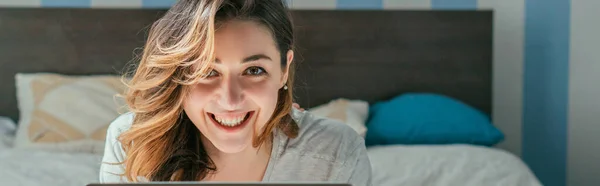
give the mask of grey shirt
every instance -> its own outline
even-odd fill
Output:
[[[349,183],[355,186],[372,186],[371,168],[363,138],[347,125],[339,121],[315,116],[306,111],[300,111],[293,108],[292,115],[294,120],[298,123],[300,130],[297,138],[291,139],[279,131],[275,131],[271,156],[263,178],[263,182],[318,181]],[[121,162],[125,159],[123,150],[117,139],[119,134],[130,127],[134,116],[130,112],[121,116],[111,123],[108,129],[103,160],[100,170],[100,183],[106,183],[125,182],[125,179],[110,173],[122,174],[124,170],[122,165],[112,165],[107,163]]]

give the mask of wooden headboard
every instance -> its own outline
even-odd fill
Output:
[[[430,92],[443,94],[456,98],[490,115],[492,106],[492,11],[375,11],[359,10],[355,11],[327,10],[294,10],[293,17],[297,32],[297,58],[298,66],[296,90],[297,101],[304,107],[312,107],[335,98],[363,99],[372,102],[381,101],[406,92]],[[148,28],[165,10],[135,9],[104,9],[0,8],[0,116],[8,116],[16,120],[18,112],[14,77],[16,73],[51,72],[72,75],[107,74],[118,74],[134,57],[134,50],[142,47]]]

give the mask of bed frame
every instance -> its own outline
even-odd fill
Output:
[[[339,97],[366,100],[371,103],[382,101],[407,92],[426,92],[439,93],[456,98],[490,115],[492,106],[492,37],[493,15],[491,11],[414,11],[398,10],[394,11],[348,10],[293,10],[294,23],[297,28],[297,53],[298,71],[295,97],[303,107],[308,108]],[[118,74],[134,57],[134,53],[139,54],[149,27],[165,10],[147,9],[82,9],[38,8],[0,8],[0,116],[8,116],[13,119],[18,120],[18,111],[14,77],[16,73],[51,72],[71,75]]]

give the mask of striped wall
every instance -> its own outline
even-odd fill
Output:
[[[600,86],[594,84],[600,79],[600,17],[600,0],[487,0],[285,0],[294,9],[377,9],[460,10],[493,9],[495,20],[494,26],[493,91],[493,121],[506,135],[506,140],[499,147],[521,156],[545,185],[554,186],[569,185],[573,186],[600,185],[600,176],[596,176],[596,171],[600,169],[600,161],[596,160],[600,153],[600,143],[596,142],[600,137],[600,126],[595,121],[600,114]],[[0,0],[0,6],[9,7],[56,7],[97,8],[160,8],[169,7],[176,0]]]
[[[569,40],[569,51],[568,91],[568,98],[567,153],[567,167],[568,183],[573,186],[582,185],[600,185],[600,177],[597,172],[600,168],[600,146],[599,142],[600,134],[600,124],[598,123],[600,115],[600,87],[597,82],[600,78],[600,0],[572,0],[570,5],[571,11],[570,17]]]
[[[548,184],[566,183],[566,140],[568,92],[569,71],[570,5],[570,0],[546,0],[542,1],[528,0],[525,3],[525,12],[524,85],[524,113],[522,154],[524,160],[535,170],[537,175]]]

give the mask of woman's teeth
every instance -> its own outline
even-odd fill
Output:
[[[239,125],[244,119],[245,115],[237,116],[239,117],[228,118],[220,117],[215,115],[215,120],[217,120],[221,125],[230,126],[230,127]]]

